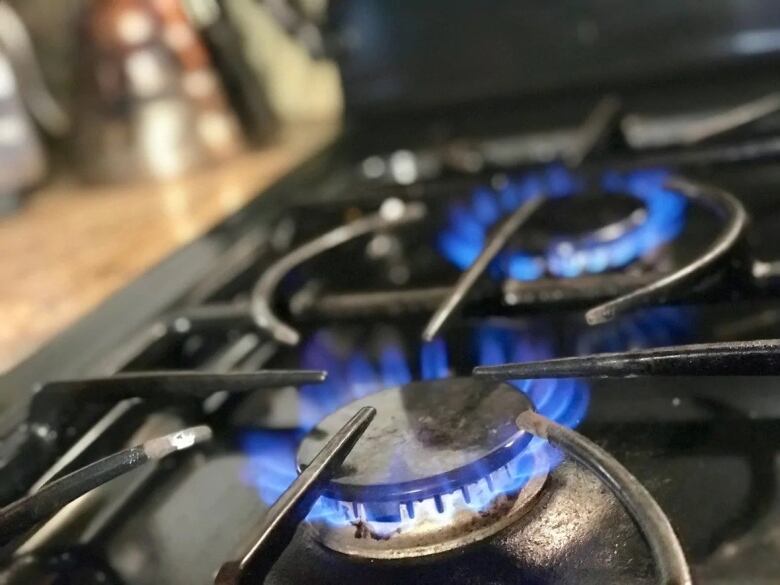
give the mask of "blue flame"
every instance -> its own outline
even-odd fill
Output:
[[[298,443],[308,430],[324,417],[346,404],[373,392],[389,387],[405,384],[413,379],[412,362],[399,343],[384,341],[374,362],[365,351],[346,348],[329,331],[320,331],[307,340],[301,351],[301,367],[326,369],[330,375],[324,384],[302,387],[299,392],[300,428],[293,431],[253,431],[245,435],[242,448],[249,456],[250,463],[247,470],[247,481],[255,487],[263,501],[271,505],[296,477],[295,453]],[[474,364],[495,364],[517,359],[538,359],[552,355],[551,348],[539,338],[528,336],[525,332],[497,327],[483,326],[474,331]],[[578,424],[583,418],[588,403],[588,390],[586,385],[579,381],[548,380],[516,382],[515,386],[530,396],[542,413],[570,426]],[[450,349],[444,339],[439,338],[420,346],[417,371],[422,379],[440,379],[452,375],[449,364]],[[519,489],[531,475],[529,459],[539,461],[542,456],[555,461],[548,445],[543,442],[512,464],[529,467],[523,473],[518,471],[513,484],[501,486],[502,491]],[[488,490],[479,495],[475,493],[468,504],[476,509],[488,505],[496,495]],[[320,519],[334,514],[333,506],[323,500],[313,513]]]
[[[551,419],[571,427],[577,427],[586,413],[589,400],[589,388],[583,381],[564,379],[541,380],[518,380],[510,383],[529,396],[538,412]],[[551,345],[542,337],[535,337],[531,335],[521,335],[516,331],[489,325],[484,325],[478,329],[476,337],[478,361],[481,365],[493,365],[510,362],[539,360],[554,357]]]
[[[573,352],[580,355],[587,355],[595,353],[605,353],[650,347],[660,347],[692,341],[697,314],[689,307],[674,307],[668,306],[649,308],[635,311],[631,316],[613,321],[595,328],[587,328],[578,334]]]
[[[412,374],[401,349],[398,345],[390,344],[383,348],[380,355],[380,365],[382,376],[382,383],[384,387],[391,387],[403,385],[412,381]]]
[[[442,339],[438,338],[430,342],[425,342],[421,347],[421,354],[420,358],[422,379],[426,380],[446,378],[450,375],[448,363],[447,349],[445,343]]]
[[[241,438],[241,449],[247,456],[248,462],[243,471],[243,478],[245,482],[255,488],[262,501],[270,506],[278,499],[297,477],[296,448],[307,432],[300,430],[288,431],[256,430],[250,433],[245,433]],[[320,500],[313,507],[307,517],[310,520],[326,520],[332,518],[333,512]]]
[[[686,198],[664,186],[668,175],[665,171],[644,170],[627,173],[606,173],[602,179],[602,187],[607,194],[629,194],[643,203],[644,219],[626,230],[596,231],[581,237],[556,237],[541,254],[526,250],[514,250],[502,252],[493,263],[491,274],[499,278],[508,277],[519,280],[536,280],[546,273],[563,278],[574,278],[586,273],[595,274],[625,266],[649,254],[677,237],[685,225]],[[446,227],[438,236],[438,248],[444,257],[461,269],[466,269],[473,263],[483,248],[489,230],[502,216],[511,212],[535,194],[541,193],[550,198],[572,197],[583,191],[582,181],[563,167],[553,166],[544,171],[511,180],[497,191],[481,187],[475,191],[469,203],[460,202],[451,206]]]
[[[348,359],[346,364],[347,378],[347,385],[351,388],[354,398],[360,398],[376,392],[382,388],[382,384],[378,374],[366,356],[363,352],[358,351]]]
[[[249,433],[244,433],[241,438],[241,449],[248,457],[248,463],[244,470],[244,478],[247,483],[255,487],[261,499],[267,504],[272,504],[289,486],[296,477],[295,447],[301,438],[301,432],[260,430],[256,430]]]
[[[455,356],[455,348],[440,338],[420,346],[417,357],[407,353],[400,342],[384,336],[377,352],[371,353],[364,349],[370,345],[344,342],[336,334],[323,330],[311,336],[302,346],[300,366],[327,370],[330,374],[325,384],[300,388],[300,428],[288,431],[250,431],[243,436],[241,448],[249,457],[245,479],[268,505],[272,504],[296,477],[296,448],[309,429],[326,416],[344,405],[372,392],[407,383],[415,378],[438,379],[453,375],[448,361]],[[672,344],[690,338],[694,315],[689,309],[661,307],[638,312],[598,328],[586,328],[571,335],[574,352],[591,353]],[[545,331],[506,327],[487,323],[469,332],[471,365],[485,365],[550,358],[556,355],[552,335]],[[582,422],[588,410],[590,391],[585,381],[572,379],[512,380],[512,385],[528,396],[541,414],[569,427],[576,427]],[[511,481],[496,485],[492,482],[475,491],[462,504],[475,510],[483,510],[498,494],[516,492],[534,475],[558,465],[563,456],[545,441],[534,438],[510,465],[515,473]],[[344,524],[345,517],[337,502],[322,497],[308,518]],[[405,505],[434,505],[423,501]],[[448,520],[448,512],[441,515],[442,523]],[[462,348],[458,348],[458,359],[463,360]],[[484,469],[485,477],[493,470]]]
[[[501,217],[501,208],[497,199],[490,190],[479,188],[474,193],[472,199],[472,208],[475,218],[484,226],[489,226],[495,223]]]

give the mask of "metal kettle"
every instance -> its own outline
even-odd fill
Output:
[[[93,0],[86,5],[80,21],[80,42],[76,90],[74,137],[78,167],[81,175],[87,180],[103,182],[129,181],[175,177],[195,168],[230,157],[241,150],[244,142],[239,125],[226,99],[218,77],[213,70],[208,53],[179,0]]]
[[[43,178],[46,172],[46,163],[42,146],[30,117],[25,109],[14,72],[5,52],[0,48],[0,214],[9,213],[18,207],[23,194],[38,184]]]
[[[25,26],[14,10],[5,2],[0,2],[0,215],[12,212],[20,205],[23,196],[41,183],[47,172],[46,154],[33,119],[50,135],[61,136],[68,130],[68,118],[53,98],[44,83],[32,45]]]

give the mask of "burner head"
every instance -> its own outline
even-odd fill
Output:
[[[542,487],[547,468],[528,447],[532,436],[517,430],[515,418],[533,405],[524,394],[508,384],[462,378],[411,383],[374,394],[354,402],[326,417],[303,441],[298,452],[298,469],[302,469],[358,408],[369,405],[378,409],[376,418],[342,466],[342,472],[327,483],[313,524],[322,543],[341,552],[376,558],[396,558],[441,552],[491,535],[516,519]]]
[[[510,385],[467,378],[457,378],[417,382],[383,391],[354,402],[325,418],[303,441],[298,452],[299,469],[305,467],[333,436],[360,407],[370,405],[377,409],[377,416],[342,467],[342,473],[325,485],[324,494],[329,497],[358,502],[403,502],[437,496],[481,479],[485,474],[506,464],[526,446],[532,437],[526,433],[519,433],[514,421],[521,412],[532,407],[528,398]]]
[[[599,196],[595,198],[584,190],[584,178],[558,167],[552,167],[546,171],[513,178],[498,188],[477,188],[470,200],[456,201],[449,210],[449,218],[438,238],[438,247],[443,256],[464,271],[473,263],[483,248],[490,232],[499,221],[530,198],[542,194],[547,201],[523,230],[524,237],[510,245],[496,257],[492,265],[493,277],[525,281],[534,280],[547,276],[571,278],[623,268],[638,260],[650,258],[658,249],[674,240],[682,232],[685,222],[686,198],[667,186],[667,172],[646,170],[624,173],[605,173],[599,180]],[[541,229],[545,237],[533,236],[534,226]]]

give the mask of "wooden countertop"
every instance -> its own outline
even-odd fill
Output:
[[[336,134],[336,123],[290,127],[282,131],[276,143],[261,151],[247,153],[219,166],[171,182],[123,187],[85,187],[68,178],[55,178],[50,184],[34,194],[20,213],[0,220],[0,316],[0,372],[5,371],[117,290],[178,247],[202,234],[219,221],[241,207],[261,190],[322,146]]]

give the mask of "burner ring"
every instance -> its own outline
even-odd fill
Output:
[[[373,406],[378,412],[375,420],[343,465],[341,474],[331,479],[323,488],[323,495],[334,499],[353,502],[387,502],[397,504],[441,495],[478,481],[516,457],[530,442],[531,434],[518,432],[514,421],[520,412],[533,408],[528,397],[510,385],[467,378],[449,379],[413,382],[402,387],[391,388],[355,401],[323,419],[304,439],[298,451],[298,469],[303,469],[329,439],[356,410],[364,406]]]
[[[608,224],[583,234],[557,234],[541,252],[528,249],[506,250],[497,256],[491,269],[495,277],[523,281],[535,280],[547,275],[563,278],[573,278],[588,274],[597,274],[624,267],[651,254],[661,247],[673,241],[682,231],[685,224],[686,197],[666,185],[667,172],[644,170],[625,173],[604,173],[600,180],[602,194],[609,197],[629,197],[640,206],[641,212],[622,221]],[[534,173],[512,179],[498,189],[477,188],[470,201],[460,201],[451,208],[448,220],[438,238],[438,249],[444,257],[463,271],[471,266],[484,246],[488,233],[500,219],[529,199],[541,193],[550,201],[577,198],[583,195],[582,178],[558,167],[553,167],[542,173]]]
[[[360,519],[339,525],[326,521],[314,521],[307,524],[306,529],[316,540],[329,549],[346,555],[376,560],[393,560],[433,555],[456,549],[481,541],[494,535],[519,521],[531,508],[545,485],[548,475],[546,462],[539,462],[539,468],[543,470],[528,481],[517,494],[500,496],[489,506],[478,513],[466,510],[453,513],[444,524],[430,515],[406,526],[402,523],[383,528],[374,523]],[[543,459],[544,452],[540,451],[534,455]]]
[[[481,540],[501,530],[524,514],[543,486],[551,463],[544,442],[531,443],[531,434],[517,431],[515,420],[519,414],[534,408],[527,396],[510,385],[468,378],[458,378],[416,382],[382,391],[356,401],[326,417],[303,441],[298,451],[298,465],[301,470],[356,408],[370,405],[378,409],[374,421],[342,465],[341,474],[325,483],[317,512],[309,518],[310,529],[323,545],[338,552],[370,558],[393,559],[433,554]]]

